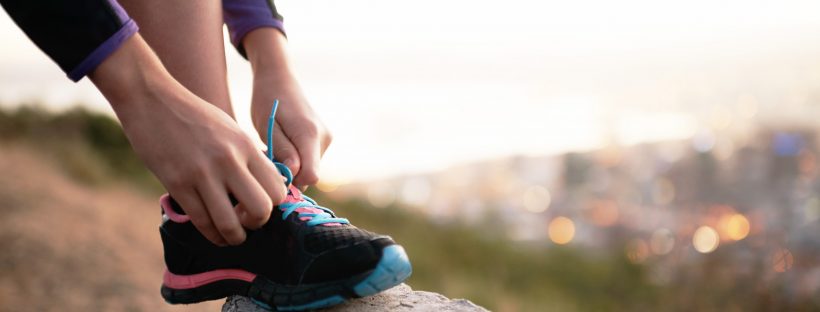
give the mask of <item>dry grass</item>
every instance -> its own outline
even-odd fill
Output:
[[[157,199],[129,189],[128,185],[91,186],[75,183],[44,156],[30,149],[14,145],[0,145],[0,311],[193,311],[197,310],[217,311],[221,305],[221,301],[189,306],[172,306],[165,303],[159,295],[159,287],[164,266],[161,245],[157,229],[160,219]]]

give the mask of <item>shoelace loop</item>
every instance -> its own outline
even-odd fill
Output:
[[[296,198],[301,198],[301,200],[290,202],[285,202],[279,205],[279,208],[283,210],[283,214],[282,219],[285,220],[292,212],[297,212],[299,218],[306,217],[310,218],[306,225],[311,226],[334,223],[341,224],[349,224],[349,221],[345,218],[341,218],[335,217],[333,211],[328,208],[320,206],[311,198],[305,195],[298,193],[299,191],[292,188],[289,192],[289,196]]]
[[[275,165],[277,169],[286,179],[285,185],[289,188],[288,196],[301,200],[290,202],[280,203],[279,208],[283,210],[282,220],[285,220],[292,212],[297,212],[299,218],[307,217],[311,219],[307,222],[307,226],[314,226],[322,224],[329,224],[333,223],[340,224],[349,224],[348,219],[335,217],[333,211],[328,208],[320,206],[311,198],[302,194],[290,185],[293,179],[292,173],[288,167],[274,159],[273,152],[273,140],[274,118],[280,101],[276,99],[273,104],[272,110],[268,120],[267,135],[267,156]]]

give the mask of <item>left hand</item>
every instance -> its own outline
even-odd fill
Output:
[[[294,175],[293,184],[304,190],[307,186],[317,183],[319,179],[319,165],[322,156],[332,140],[332,136],[310,106],[289,67],[284,46],[286,42],[284,37],[278,30],[271,28],[261,28],[250,32],[244,39],[243,43],[254,70],[254,81],[251,112],[252,121],[263,142],[267,139],[267,122],[274,100],[279,99],[279,106],[275,121],[273,140],[275,158],[289,167]]]
[[[254,88],[252,102],[252,119],[257,130],[264,143],[267,133],[267,122],[274,100],[278,98],[280,102],[276,116],[273,136],[274,154],[275,158],[290,168],[294,176],[293,184],[303,190],[309,185],[317,184],[319,177],[318,173],[321,158],[332,141],[332,136],[310,106],[301,91],[297,83],[292,78],[288,81],[274,80],[256,75],[254,82]]]

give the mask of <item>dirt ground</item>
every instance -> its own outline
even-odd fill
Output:
[[[187,306],[172,306],[164,302],[159,293],[164,266],[160,239],[157,229],[160,219],[157,199],[120,184],[92,186],[74,182],[42,156],[27,148],[11,146],[0,146],[0,311],[218,311],[223,301]]]

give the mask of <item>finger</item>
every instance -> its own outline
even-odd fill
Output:
[[[300,157],[301,166],[299,173],[294,178],[294,184],[298,187],[302,188],[309,185],[312,185],[318,182],[318,168],[321,155],[320,154],[320,150],[319,142],[316,136],[306,135],[295,137],[293,141]]]
[[[320,157],[324,157],[323,156],[331,143],[332,143],[333,139],[333,135],[329,131],[325,130],[322,136],[320,136],[320,145],[321,149],[320,153]]]
[[[288,137],[284,133],[281,126],[277,124],[274,130],[274,151],[274,155],[277,161],[279,161],[286,165],[291,171],[291,172],[295,177],[299,172],[301,163],[297,149]]]
[[[273,205],[269,195],[267,195],[265,190],[254,178],[248,170],[238,170],[235,174],[230,177],[228,181],[228,187],[232,194],[236,197],[239,202],[236,211],[240,223],[244,226],[251,229],[257,229],[264,225],[269,219]]]
[[[178,202],[185,213],[189,216],[192,223],[195,227],[206,239],[219,246],[226,246],[227,243],[218,231],[211,220],[211,218],[204,206],[199,196],[194,189],[183,191],[169,191],[172,197]]]
[[[236,212],[230,202],[226,188],[214,179],[205,179],[198,188],[199,193],[215,227],[229,245],[238,245],[245,241],[246,235],[245,231],[239,221]]]
[[[251,159],[248,166],[250,173],[263,189],[271,201],[272,205],[277,205],[285,199],[287,192],[284,177],[281,175],[272,162],[260,154],[259,156]]]

